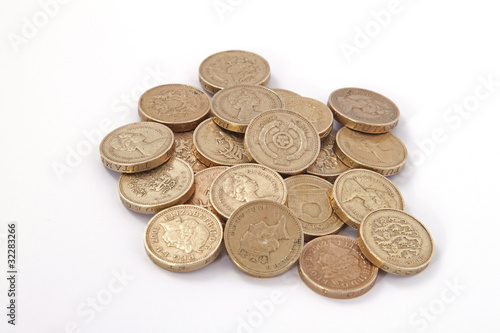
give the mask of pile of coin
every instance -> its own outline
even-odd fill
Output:
[[[147,254],[155,264],[170,271],[183,272],[199,269],[211,263],[221,252],[223,246],[234,265],[244,273],[261,278],[275,277],[293,267],[297,261],[300,278],[315,292],[331,298],[353,298],[364,294],[374,286],[379,268],[392,274],[412,275],[425,270],[433,254],[433,241],[427,229],[415,218],[404,212],[404,200],[395,185],[387,177],[402,171],[408,155],[405,145],[389,131],[396,126],[400,115],[397,106],[384,96],[365,89],[345,88],[336,90],[329,96],[328,105],[283,89],[265,88],[270,78],[270,66],[262,56],[246,51],[225,51],[209,56],[200,64],[199,77],[202,86],[212,97],[200,89],[182,84],[167,84],[150,89],[141,96],[138,107],[141,122],[125,125],[109,133],[100,144],[101,161],[109,169],[122,173],[119,182],[119,196],[125,206],[138,213],[155,214],[146,227],[144,241]],[[345,224],[358,230],[358,240],[336,234]],[[345,126],[333,136],[334,119]]]

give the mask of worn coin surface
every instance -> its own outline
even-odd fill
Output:
[[[279,95],[270,89],[265,87],[253,85],[240,85],[224,89],[215,94],[212,100],[211,107],[212,119],[221,127],[233,132],[244,133],[250,121],[256,116],[264,111],[280,108],[284,105],[283,101]]]
[[[154,169],[144,172],[133,174],[122,174],[119,180],[119,192],[122,203],[128,208],[136,212],[146,214],[154,214],[168,207],[183,203],[191,196],[194,190],[194,172],[188,163],[178,158],[171,158],[168,162]]]
[[[252,52],[237,50],[230,50],[217,53],[208,57],[200,64],[199,71],[199,77],[202,87],[209,92],[213,94],[222,89],[241,84],[266,85],[270,79],[270,67],[267,61],[262,57]]]
[[[368,214],[375,210],[385,208],[390,208],[404,210],[404,201],[401,194],[394,184],[385,177],[373,171],[362,169],[354,169],[345,172],[338,177],[333,186],[330,193],[331,204],[335,212],[343,221],[354,229],[358,229],[360,224]]]
[[[390,176],[398,173],[403,169],[408,157],[407,149],[401,140],[391,133],[377,134],[369,134],[357,132],[343,126],[337,133],[334,150],[339,159],[345,164],[352,168],[364,168],[372,170],[386,176]]]
[[[375,92],[369,90],[357,88],[343,88],[332,92],[329,98],[328,105],[334,113],[335,119],[347,127],[360,132],[369,133],[385,133],[396,127],[399,120],[400,114],[398,107],[389,99]]]
[[[193,135],[194,131],[190,131],[186,132],[178,132],[174,133],[175,145],[175,151],[174,156],[183,160],[187,162],[192,168],[195,174],[198,172],[207,168],[201,161],[197,159],[194,152],[193,143]]]
[[[214,180],[211,186],[209,195],[211,204],[219,216],[227,220],[233,212],[239,207],[248,202],[256,200],[265,199],[277,202],[282,204],[286,204],[287,194],[286,186],[282,177],[278,173],[267,167],[262,165],[247,163],[234,166],[220,173]]]
[[[188,85],[178,84],[167,84],[151,88],[142,95],[139,100],[139,115],[142,120],[157,122],[166,125],[175,132],[180,132],[193,130],[208,114],[210,110],[210,98],[206,93],[199,89]]]
[[[312,165],[319,155],[320,147],[320,138],[314,126],[303,116],[293,111],[282,109],[277,109],[264,112],[254,118],[250,123],[247,129],[244,140],[245,146],[249,156],[258,163],[265,165],[282,174],[289,175],[297,174],[302,172]]]
[[[332,112],[325,104],[312,98],[304,97],[289,97],[285,98],[284,103],[285,104],[284,108],[299,113],[310,121],[316,129],[321,139],[322,139],[329,135],[333,127],[334,119]]]
[[[277,88],[270,88],[279,95],[280,95],[281,98],[284,99],[288,97],[300,97],[300,95],[296,93],[285,89]]]
[[[274,277],[287,271],[298,259],[303,247],[303,234],[302,227],[299,221],[289,208],[274,201],[262,200],[256,200],[248,203],[238,208],[231,216],[226,224],[224,234],[224,241],[227,253],[232,262],[243,272],[252,276],[262,278]]]
[[[366,259],[357,243],[354,239],[345,236],[337,235],[332,235],[315,238],[305,246],[299,260],[299,274],[304,283],[312,290],[321,295],[332,298],[341,299],[348,299],[358,297],[369,291],[375,283],[377,277],[378,269]]]
[[[194,132],[193,141],[193,146],[195,157],[208,167],[217,166],[229,166],[251,162],[244,148],[244,138],[242,134],[229,132],[216,125],[212,117],[201,123]]]
[[[168,208],[155,215],[149,222],[146,228],[144,238],[146,252],[151,260],[160,267],[170,271],[181,272],[193,271],[201,268],[212,262],[219,254],[222,248],[222,243],[223,231],[221,223],[215,215],[206,209],[197,206],[187,205],[179,205],[177,206]]]
[[[210,187],[215,178],[222,172],[230,168],[226,166],[219,166],[202,170],[195,174],[195,189],[193,195],[184,204],[188,204],[200,206],[211,211],[214,211],[210,204],[209,195]]]
[[[114,130],[104,137],[99,147],[102,162],[108,168],[114,171],[125,173],[135,173],[150,170],[166,162],[174,154],[174,137],[171,130],[163,125],[155,123],[148,123],[140,122],[125,125]]]
[[[337,157],[333,149],[335,142],[335,136],[331,134],[324,138],[321,142],[321,147],[320,152],[316,161],[305,171],[309,174],[315,175],[325,179],[333,183],[338,176],[342,173],[350,169],[350,168],[341,162]]]

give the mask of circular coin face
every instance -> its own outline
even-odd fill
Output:
[[[150,170],[164,163],[173,155],[174,149],[174,137],[172,131],[168,128],[160,124],[139,122],[126,125],[114,130],[104,137],[100,145],[100,153],[103,164],[109,169],[123,173],[135,173]]]
[[[370,261],[381,269],[389,273],[399,275],[414,275],[424,270],[428,265],[432,257],[434,250],[433,240],[429,232],[424,225],[412,216],[400,210],[390,209],[380,209],[369,214],[361,224],[358,233],[358,241],[363,252]]]
[[[335,135],[329,134],[326,138],[321,141],[321,147],[320,152],[316,161],[305,171],[309,174],[315,175],[325,179],[333,183],[338,176],[342,173],[350,169],[350,168],[341,162],[337,157],[333,149],[335,142]]]
[[[180,132],[193,130],[208,114],[210,110],[210,99],[207,94],[197,88],[188,85],[178,84],[168,84],[151,88],[142,95],[139,100],[139,114],[142,120],[157,122],[166,125],[175,132]]]
[[[189,131],[187,132],[178,132],[174,133],[175,145],[175,151],[174,156],[187,162],[192,168],[195,174],[200,171],[208,168],[196,158],[193,147],[193,135],[194,131]]]
[[[230,168],[226,166],[219,166],[202,170],[195,174],[195,189],[193,195],[184,203],[186,204],[197,205],[214,212],[209,200],[209,195],[210,187],[215,178],[222,172]]]
[[[300,95],[294,92],[288,90],[277,88],[273,88],[271,89],[275,92],[283,99],[290,97],[300,97]]]
[[[223,231],[221,223],[215,215],[206,209],[197,206],[187,205],[181,205],[168,208],[155,215],[149,222],[146,228],[144,239],[146,252],[151,260],[160,267],[171,271],[180,272],[184,272],[191,271],[202,268],[210,263],[217,257],[221,250],[222,246]]]
[[[320,138],[314,126],[303,116],[293,111],[281,109],[277,109],[264,112],[254,118],[250,123],[247,129],[244,140],[245,146],[250,156],[258,163],[265,165],[282,174],[289,175],[297,174],[302,172],[312,165],[319,155],[320,147]]]
[[[194,174],[192,168],[184,161],[178,158],[172,158],[166,163],[152,170],[134,174],[122,174],[119,180],[119,192],[121,200],[126,207],[138,213],[150,214],[154,214],[168,207],[183,203],[191,196],[194,190]]]
[[[300,114],[309,120],[313,125],[322,139],[329,135],[333,127],[333,122],[334,118],[332,113],[326,105],[314,99],[305,97],[289,97],[284,100],[286,109],[294,111]]]
[[[202,87],[209,92],[213,94],[222,89],[241,84],[266,85],[270,79],[270,68],[268,62],[260,56],[252,52],[237,50],[225,51],[214,54],[205,59],[201,64],[199,68],[199,77]]]
[[[372,170],[386,176],[390,176],[398,173],[403,169],[408,157],[407,149],[400,139],[391,133],[379,134],[370,134],[362,133],[351,130],[346,127],[342,127],[337,133],[334,149],[335,153],[343,163],[352,168],[364,168]]]
[[[378,269],[365,258],[355,240],[345,236],[337,235],[331,235],[314,239],[305,246],[299,260],[299,274],[304,283],[312,290],[321,295],[332,298],[341,299],[348,299],[357,297],[362,295],[369,291],[373,286],[376,280]]]
[[[347,224],[353,228],[357,229],[366,216],[373,211],[384,208],[390,208],[404,210],[404,201],[402,195],[393,183],[383,176],[373,171],[361,169],[354,169],[345,172],[338,177],[331,190],[330,197],[332,206],[337,215]]]
[[[303,233],[301,224],[295,215],[284,205],[269,200],[258,200],[246,204],[238,208],[231,216],[225,225],[224,240],[226,250],[230,259],[241,271],[252,276],[261,278],[274,277],[287,271],[298,259],[303,247]]]
[[[334,113],[335,119],[347,127],[360,132],[369,133],[384,133],[389,131],[397,125],[400,115],[398,107],[389,99],[379,94],[369,90],[357,88],[344,88],[332,92],[329,98],[328,105]]]

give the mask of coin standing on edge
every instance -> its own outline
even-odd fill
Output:
[[[231,216],[226,224],[224,234],[224,242],[228,256],[238,269],[247,274],[255,277],[266,278],[277,276],[288,270],[298,259],[303,247],[303,233],[301,223],[288,207],[272,201],[264,200],[256,200],[248,203],[238,208]]]
[[[334,124],[334,118],[330,109],[323,103],[312,98],[304,97],[288,97],[284,99],[285,109],[297,112],[310,121],[316,129],[321,139],[327,137],[330,133]]]
[[[216,177],[222,172],[230,168],[226,166],[219,166],[202,170],[195,174],[195,189],[193,194],[184,204],[188,204],[200,206],[215,213],[216,213],[211,206],[209,197],[210,191],[210,187]]]
[[[175,149],[173,132],[169,128],[157,123],[149,123],[139,122],[125,125],[114,130],[104,137],[99,148],[102,162],[109,169],[123,173],[135,173],[150,170],[166,162],[173,154]]]
[[[192,168],[195,174],[198,172],[207,168],[202,162],[197,159],[194,153],[193,146],[193,135],[194,131],[190,131],[186,132],[174,132],[175,146],[175,150],[174,157],[180,158],[188,163]]]
[[[283,99],[290,97],[300,97],[302,96],[296,93],[285,89],[275,88],[270,88],[275,92]]]
[[[333,149],[335,142],[335,136],[331,134],[324,138],[321,142],[321,147],[320,152],[316,161],[305,171],[309,174],[317,176],[325,179],[332,183],[333,183],[338,176],[342,173],[351,169],[340,161],[337,157]]]

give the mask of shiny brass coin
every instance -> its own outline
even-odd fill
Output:
[[[377,277],[378,269],[365,258],[355,240],[345,236],[337,235],[330,235],[314,239],[305,246],[299,260],[299,274],[304,283],[311,289],[317,293],[324,296],[337,299],[349,299],[361,296],[370,290],[375,283]]]
[[[253,85],[239,85],[232,87],[223,89],[214,95],[211,104],[211,111],[214,121],[221,127],[230,131],[240,133],[244,133],[250,121],[256,116],[264,111],[283,107],[283,101],[279,95],[270,89],[265,87]]]
[[[333,149],[335,141],[335,136],[331,134],[321,141],[321,147],[320,152],[316,161],[305,171],[309,174],[315,175],[325,179],[333,183],[338,176],[342,173],[350,169],[350,168],[341,162],[337,157]]]
[[[404,210],[404,201],[402,195],[393,183],[383,176],[373,171],[362,169],[354,169],[345,172],[338,177],[333,186],[330,193],[330,198],[332,206],[336,214],[347,224],[353,228],[357,229],[366,216],[373,211],[384,208],[390,208]]]
[[[194,153],[193,146],[193,135],[194,131],[189,131],[187,132],[178,132],[174,133],[175,145],[175,151],[174,156],[181,159],[185,161],[190,165],[196,175],[197,171],[198,172],[207,168],[202,162],[197,159]]]
[[[403,169],[408,157],[407,149],[400,139],[391,133],[379,134],[367,134],[354,131],[343,126],[337,133],[334,149],[337,156],[343,163],[352,168],[364,168],[375,171],[386,176],[390,176],[398,173]]]
[[[146,252],[151,260],[160,267],[170,271],[179,272],[185,272],[199,269],[211,263],[221,253],[222,245],[223,229],[221,223],[215,215],[206,209],[197,206],[187,205],[180,205],[168,208],[155,215],[149,222],[146,228],[144,238]]]
[[[99,147],[102,162],[109,169],[123,173],[135,173],[150,170],[166,162],[174,154],[174,137],[172,131],[168,128],[160,124],[139,122],[130,124],[117,128],[104,137]]]
[[[210,188],[209,198],[212,206],[220,217],[227,220],[233,212],[239,207],[248,202],[256,200],[264,199],[284,204],[287,198],[287,192],[285,184],[282,177],[277,173],[271,169],[265,166],[256,164],[240,164],[222,172],[215,178]]]
[[[349,128],[360,132],[369,133],[385,133],[396,127],[399,120],[400,114],[398,107],[389,99],[375,92],[369,90],[357,88],[343,88],[332,92],[329,98],[328,105],[334,113],[335,119]]]
[[[208,167],[225,165],[228,166],[251,162],[245,151],[242,134],[234,133],[225,130],[216,125],[212,118],[210,118],[201,123],[194,132],[193,140],[194,146],[193,144],[194,153],[198,160],[199,160]]]
[[[122,203],[128,208],[136,212],[146,214],[155,214],[162,210],[171,206],[183,203],[191,196],[194,190],[194,174],[192,169],[188,163],[178,158],[172,158],[166,163],[152,170],[134,174],[122,174],[119,180],[119,192]]]
[[[299,221],[289,208],[273,201],[263,200],[258,200],[247,203],[235,210],[225,225],[224,240],[227,253],[232,262],[243,272],[254,277],[265,278],[277,276],[288,270],[298,259],[303,247],[303,234],[302,227]]]
[[[287,97],[284,101],[285,107],[283,108],[294,111],[300,114],[310,121],[316,129],[321,139],[322,139],[329,135],[333,127],[334,119],[333,115],[329,108],[324,104],[314,99],[306,97]]]
[[[139,115],[143,121],[151,121],[161,123],[167,126],[175,132],[180,132],[193,130],[208,114],[210,110],[210,97],[200,89],[188,85],[178,84],[167,84],[152,88],[145,92],[139,99]]]
[[[277,88],[270,88],[275,92],[283,99],[290,97],[300,97],[300,95],[294,92],[288,90]]]
[[[265,165],[282,174],[289,175],[297,174],[302,172],[312,165],[319,155],[320,147],[320,138],[314,126],[303,116],[293,111],[281,109],[277,109],[264,112],[257,116],[250,122],[245,135],[244,143],[249,156],[258,163]]]
[[[322,236],[338,232],[344,223],[333,211],[330,202],[329,195],[332,185],[328,181],[318,177],[310,175],[298,175],[289,177],[284,180],[288,193],[287,205],[299,219],[303,228],[305,239],[312,239],[313,237]]]
[[[195,189],[193,195],[184,204],[188,204],[200,206],[215,213],[213,209],[210,204],[209,195],[210,187],[216,177],[222,172],[230,168],[226,166],[219,166],[202,170],[195,174]]]
[[[209,92],[214,94],[221,89],[231,87],[238,84],[267,85],[270,79],[270,68],[268,62],[260,56],[252,52],[237,50],[225,51],[214,54],[205,59],[201,64],[199,68],[199,77],[202,87]]]
[[[434,246],[432,238],[429,232],[422,223],[412,216],[400,210],[390,209],[380,209],[369,214],[363,221],[360,226],[358,233],[358,241],[362,251],[367,258],[376,266],[389,273],[399,275],[413,275],[421,272],[427,267],[433,255],[434,250]]]

